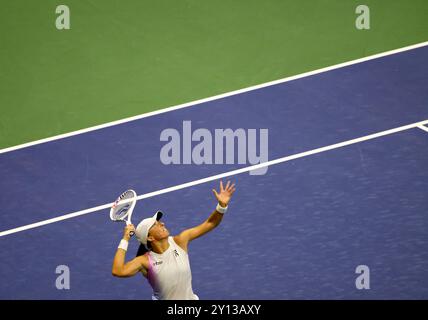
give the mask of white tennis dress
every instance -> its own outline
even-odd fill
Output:
[[[174,240],[172,236],[168,236],[169,248],[161,254],[150,251],[146,253],[149,259],[149,268],[147,278],[153,289],[152,300],[199,300],[198,296],[193,293],[192,286],[192,278],[190,265],[188,255]]]

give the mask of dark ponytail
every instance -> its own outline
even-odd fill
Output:
[[[143,255],[149,251],[142,243],[140,243],[136,256],[137,257]],[[147,242],[149,248],[151,248],[150,242]]]

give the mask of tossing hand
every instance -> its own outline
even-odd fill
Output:
[[[222,181],[220,181],[220,189],[219,193],[214,189],[212,190],[221,207],[226,207],[228,204],[232,196],[236,189],[235,188],[235,184],[230,185],[230,181],[227,181],[226,187],[224,189]]]

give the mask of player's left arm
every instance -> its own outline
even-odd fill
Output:
[[[219,225],[223,217],[223,213],[221,213],[222,209],[217,209],[202,223],[192,228],[187,229],[182,232],[178,235],[174,237],[174,240],[183,248],[187,251],[187,246],[189,242],[207,233],[212,230]],[[227,208],[232,196],[235,191],[235,184],[231,184],[229,180],[224,188],[221,180],[220,182],[220,189],[218,193],[215,189],[212,190],[221,208]]]

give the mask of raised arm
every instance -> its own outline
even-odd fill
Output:
[[[183,248],[187,251],[187,247],[189,242],[207,233],[212,230],[219,225],[222,220],[224,212],[225,212],[233,194],[235,191],[235,184],[231,184],[229,180],[224,188],[221,180],[220,182],[220,189],[218,193],[215,189],[212,190],[218,202],[218,206],[204,222],[192,228],[187,229],[182,232],[178,235],[174,237],[174,240]]]
[[[134,275],[143,269],[147,264],[147,258],[144,256],[140,256],[135,258],[129,262],[125,263],[125,259],[127,247],[127,244],[130,238],[130,232],[133,231],[135,232],[135,229],[133,225],[126,225],[123,238],[116,252],[114,259],[112,268],[112,272],[113,276],[120,277],[130,277]]]

